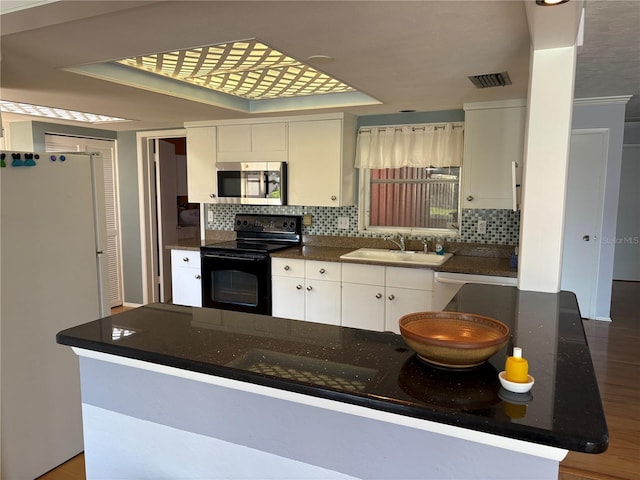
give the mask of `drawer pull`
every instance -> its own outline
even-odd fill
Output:
[[[297,290],[301,290],[302,289],[302,285],[298,284],[296,287]]]
[[[287,264],[285,267],[284,265],[284,270],[287,271],[291,270],[290,269],[290,268]]]
[[[392,294],[388,296],[388,299],[391,301],[393,301],[395,298],[396,297]]]
[[[321,268],[319,271],[320,274],[324,274],[326,272],[324,268]]]
[[[183,257],[183,262],[189,262],[189,258],[187,257]]]
[[[200,274],[196,274],[195,277],[195,279],[199,280],[201,279],[201,275]]]
[[[306,289],[307,291],[311,291],[312,290],[312,286],[307,286]]]
[[[382,298],[382,294],[381,293],[377,293],[375,296],[376,299],[378,299]]]

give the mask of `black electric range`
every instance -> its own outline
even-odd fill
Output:
[[[271,262],[270,253],[279,250],[300,245],[302,240],[302,217],[289,215],[268,215],[236,214],[234,221],[234,230],[236,234],[236,240],[205,245],[201,247],[202,289],[202,306],[207,307],[271,315]]]

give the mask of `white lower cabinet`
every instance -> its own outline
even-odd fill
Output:
[[[404,314],[419,311],[431,310],[432,300],[433,276],[433,270],[378,266],[345,263],[342,267],[342,325],[351,327],[399,333],[398,320]]]
[[[439,291],[448,287],[434,283],[434,271],[429,269],[395,267],[352,263],[328,262],[296,259],[272,258],[272,316],[378,331],[388,331],[399,333],[398,320],[405,314],[420,311],[442,310],[457,290]]]
[[[340,262],[326,262],[294,259],[272,258],[272,316],[329,324],[340,325],[341,277],[340,279],[341,266]]]
[[[172,277],[172,303],[182,305],[198,307],[202,307],[201,278],[200,251],[180,250],[173,249],[171,253]]]

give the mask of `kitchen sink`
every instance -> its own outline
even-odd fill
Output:
[[[340,259],[345,260],[358,260],[368,262],[376,262],[389,264],[406,265],[413,265],[436,266],[441,265],[454,255],[447,253],[443,255],[438,255],[434,253],[427,253],[412,251],[405,251],[384,249],[362,248],[348,253],[341,256]]]

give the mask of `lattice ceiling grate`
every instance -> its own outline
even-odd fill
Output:
[[[356,91],[352,87],[256,40],[248,40],[236,42],[140,56],[119,60],[118,63],[206,88],[251,100],[270,99]]]

